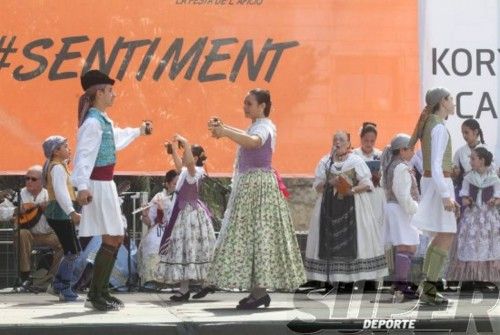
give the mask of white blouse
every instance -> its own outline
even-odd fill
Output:
[[[353,150],[353,153],[362,158],[363,158],[364,161],[367,161],[380,160],[382,153],[382,151],[374,147],[372,153],[366,154],[363,152],[361,147],[360,147]]]
[[[175,200],[175,193],[169,195],[166,190],[162,190],[164,191],[157,193],[152,199],[150,203],[153,205],[149,208],[148,215],[151,223],[154,224],[157,216],[157,212],[158,208],[162,209],[164,213],[162,224],[167,224],[169,220],[172,213]]]
[[[56,164],[58,165],[54,165],[50,172],[56,200],[59,205],[66,214],[68,215],[75,210],[67,187],[67,181],[69,177],[64,168],[61,164]]]
[[[262,146],[266,142],[270,135],[271,137],[271,142],[273,152],[275,148],[277,134],[276,127],[272,121],[268,118],[260,118],[253,122],[247,130],[248,135],[254,135],[258,136],[261,140]]]
[[[415,214],[418,208],[418,203],[412,198],[411,193],[412,179],[410,170],[409,166],[403,163],[399,163],[395,168],[393,177],[392,190],[399,204],[408,215],[412,215]]]
[[[90,177],[97,157],[102,138],[102,129],[99,121],[94,118],[87,118],[78,130],[76,152],[74,162],[75,167],[72,174],[73,185],[79,190],[88,190]],[[116,150],[118,151],[126,147],[136,138],[140,135],[140,128],[117,128],[113,126],[113,121],[108,117],[106,113],[101,112],[107,121],[111,123],[113,127],[113,131]]]
[[[449,134],[444,124],[438,124],[431,130],[431,170],[432,178],[442,198],[448,198],[452,196],[450,189],[445,179],[443,172],[443,158],[448,142],[449,138]]]
[[[190,184],[194,184],[199,182],[200,180],[204,178],[205,174],[205,171],[203,167],[195,166],[195,175],[193,176],[190,175],[186,167],[182,167],[178,180],[176,184],[176,191],[179,191],[183,184],[185,180]]]
[[[352,154],[348,154],[346,160],[342,162],[336,162],[331,165],[330,170],[331,173],[345,172],[350,170],[353,168],[355,169],[357,180],[360,185],[365,185],[369,186],[372,191],[374,187],[371,180],[372,176],[370,170],[362,158],[356,155]],[[326,172],[330,165],[330,156],[329,154],[322,157],[317,166],[315,172],[315,179],[313,183],[313,188],[315,188],[320,184],[326,182]]]

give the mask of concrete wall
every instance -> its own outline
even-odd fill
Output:
[[[288,200],[289,205],[296,231],[307,231],[309,228],[309,223],[313,208],[318,195],[312,188],[313,178],[286,178],[284,181],[290,193]]]

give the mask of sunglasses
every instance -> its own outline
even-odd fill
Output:
[[[29,176],[25,176],[25,181],[29,181],[36,182],[39,178]]]

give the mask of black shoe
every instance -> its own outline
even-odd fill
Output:
[[[339,282],[338,288],[337,291],[338,294],[351,294],[353,291],[354,283],[352,282]]]
[[[437,290],[437,291],[442,292],[446,291],[445,290],[445,286],[443,280],[437,280],[439,281],[435,282],[435,286]]]
[[[498,289],[494,283],[481,281],[474,281],[474,286],[475,290],[477,290],[483,293],[492,293],[497,292]]]
[[[412,300],[418,300],[419,298],[419,297],[418,293],[410,289],[407,290],[402,292],[404,296],[405,300],[409,301]]]
[[[31,279],[27,279],[23,281],[22,281],[20,285],[21,286],[16,287],[17,291],[20,292],[32,292],[33,288],[33,283]]]
[[[124,302],[119,299],[113,296],[112,296],[108,293],[104,293],[103,296],[103,298],[107,303],[112,305],[118,309],[124,308]]]
[[[252,297],[242,304],[240,304],[235,308],[241,310],[245,310],[256,309],[262,305],[264,305],[266,308],[269,307],[271,300],[270,296],[267,294],[259,299],[255,299]]]
[[[210,293],[211,294],[215,293],[215,289],[213,287],[209,286],[202,288],[200,291],[192,296],[193,299],[199,299],[203,298],[208,294]]]
[[[84,304],[84,307],[91,308],[92,308],[99,311],[113,311],[118,310],[118,308],[108,302],[103,298],[102,297],[96,298],[90,298],[88,296]]]
[[[249,296],[242,298],[244,299],[239,300],[239,304],[238,302],[239,305],[245,304],[248,300],[252,298],[251,293]]]
[[[462,283],[461,281],[460,288],[461,292],[474,292],[474,282],[472,281],[463,281]]]
[[[189,300],[190,296],[190,291],[188,291],[184,294],[178,295],[174,295],[170,297],[170,300],[176,302],[184,302]]]
[[[377,290],[377,282],[376,282],[372,280],[366,280],[365,282],[364,280],[363,291],[364,292],[376,292]]]
[[[33,293],[37,294],[45,291],[45,289],[40,287],[35,286],[32,280],[31,279],[27,279],[21,283],[21,286],[17,287],[16,290],[18,292],[26,292]]]

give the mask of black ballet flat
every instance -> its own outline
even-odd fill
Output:
[[[259,307],[263,305],[267,308],[270,304],[271,300],[270,296],[267,294],[261,298],[257,299],[249,299],[245,302],[243,304],[239,304],[236,308],[236,309],[243,310],[257,309]]]
[[[215,293],[215,291],[214,287],[208,286],[203,288],[198,292],[199,293],[194,294],[192,298],[195,299],[199,299],[203,298],[208,294],[210,293],[211,294]]]
[[[189,300],[190,296],[190,291],[189,291],[184,294],[180,295],[174,295],[170,297],[170,300],[174,302],[185,302]]]
[[[244,299],[239,300],[239,304],[238,302],[239,305],[245,304],[250,298],[251,300],[251,295],[248,296],[243,298]]]

